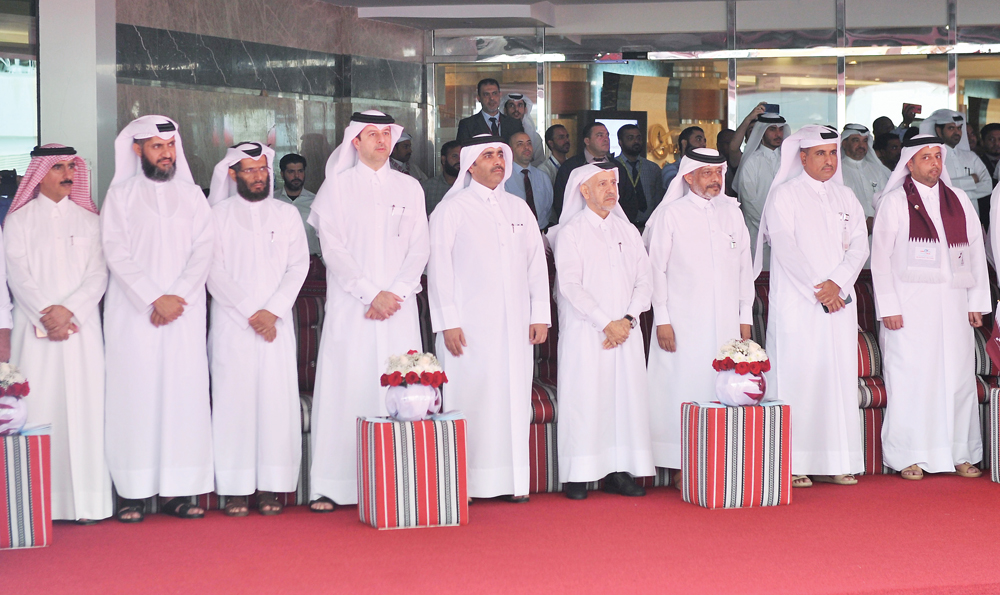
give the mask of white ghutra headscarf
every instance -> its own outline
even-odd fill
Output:
[[[268,198],[273,197],[273,183],[274,179],[273,170],[274,150],[267,146],[256,142],[242,142],[228,149],[224,158],[215,166],[212,179],[208,198],[209,204],[213,206],[237,193],[237,184],[229,175],[229,171],[232,166],[246,158],[257,159],[262,155],[266,156],[266,161],[269,175],[268,192]]]

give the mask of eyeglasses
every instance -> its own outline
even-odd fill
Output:
[[[259,173],[267,173],[268,169],[265,165],[260,167],[252,168],[244,168],[239,171],[240,174],[249,175],[253,175]]]

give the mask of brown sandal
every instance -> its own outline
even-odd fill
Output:
[[[970,463],[967,462],[956,465],[955,470],[952,474],[968,478],[977,478],[982,476],[982,471]]]
[[[839,485],[856,485],[858,482],[853,474],[844,474],[840,475],[818,475],[812,476],[812,482],[829,483]]]
[[[792,488],[807,488],[812,487],[813,483],[807,475],[792,475]]]
[[[273,492],[258,492],[257,497],[257,509],[260,514],[266,516],[271,516],[281,514],[283,510],[283,507],[276,497]],[[266,506],[268,509],[264,510]]]
[[[243,496],[229,496],[227,499],[224,509],[225,515],[232,517],[244,517],[249,515],[247,497]]]

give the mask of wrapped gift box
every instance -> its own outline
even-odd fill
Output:
[[[684,500],[710,509],[772,506],[791,503],[790,430],[790,407],[780,402],[771,402],[756,406],[729,407],[716,403],[682,403],[682,495]]]
[[[50,435],[16,435],[0,437],[0,480],[5,488],[5,495],[0,500],[0,549],[41,547],[50,545],[52,537],[52,524],[50,470]]]
[[[466,421],[459,413],[448,413],[418,422],[404,422],[383,418],[357,418],[359,513],[361,521],[379,529],[463,525],[468,524],[466,441]]]

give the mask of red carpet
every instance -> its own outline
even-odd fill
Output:
[[[348,507],[327,515],[312,514],[304,507],[289,508],[281,517],[231,519],[214,510],[203,520],[186,521],[153,514],[137,526],[108,521],[89,527],[57,522],[53,546],[41,550],[0,551],[0,592],[25,594],[194,593],[620,593],[635,590],[648,593],[1000,593],[1000,484],[938,475],[912,483],[893,476],[861,477],[856,487],[822,485],[795,491],[791,507],[709,511],[683,502],[673,488],[654,489],[644,498],[631,499],[592,492],[588,501],[571,502],[559,494],[533,495],[529,504],[476,501],[468,527],[378,531],[359,523],[356,508]]]

